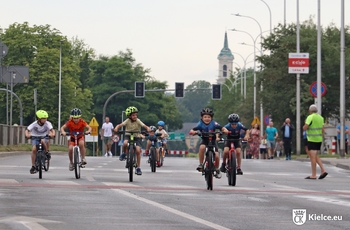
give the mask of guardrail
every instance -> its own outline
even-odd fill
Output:
[[[13,145],[26,144],[30,144],[31,140],[26,139],[25,136],[25,132],[26,126],[20,126],[6,125],[0,124],[0,145],[4,146]],[[54,145],[66,145],[67,147],[67,138],[60,135],[60,131],[56,130],[56,134],[55,138],[51,139],[50,138],[50,143]]]

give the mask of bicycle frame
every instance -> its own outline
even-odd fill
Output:
[[[36,148],[35,167],[36,169],[39,173],[39,179],[42,179],[42,174],[43,168],[46,172],[48,168],[45,165],[47,158],[47,157],[45,153],[44,145],[42,144],[42,140],[49,137],[48,135],[44,136],[31,136],[30,139],[33,140],[38,140],[40,144],[36,144]]]
[[[226,175],[228,179],[228,184],[232,186],[235,186],[236,184],[236,150],[234,145],[234,141],[238,141],[241,139],[227,139],[224,141],[229,141],[230,143],[230,147],[227,159],[227,163],[225,162],[224,162],[226,165]]]
[[[66,133],[66,135],[73,135],[74,137],[74,145],[72,151],[73,156],[73,160],[75,175],[76,179],[78,179],[81,177],[81,173],[80,168],[85,168],[85,167],[82,163],[82,158],[80,148],[78,142],[78,135],[85,134],[84,132],[73,132],[69,133]]]

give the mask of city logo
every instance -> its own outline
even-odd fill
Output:
[[[306,209],[293,209],[292,212],[292,217],[294,224],[299,225],[303,225],[306,221]]]

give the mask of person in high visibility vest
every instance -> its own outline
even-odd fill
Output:
[[[309,107],[309,111],[310,115],[307,118],[303,127],[303,128],[306,132],[308,144],[308,154],[310,158],[311,164],[312,173],[311,176],[306,177],[305,179],[316,179],[316,163],[320,165],[321,171],[322,169],[321,174],[318,179],[322,179],[326,177],[328,174],[324,169],[322,162],[318,155],[318,151],[320,150],[323,139],[324,131],[324,119],[321,115],[317,113],[318,111],[317,107],[314,103]]]

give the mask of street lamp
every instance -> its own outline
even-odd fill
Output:
[[[62,44],[63,40],[60,40],[60,52],[59,69],[59,95],[58,112],[58,130],[61,126],[61,87],[62,83],[60,82],[62,82],[61,77],[62,79]]]
[[[254,53],[254,118],[256,115],[256,55],[255,50],[256,38],[255,41],[251,34],[245,31],[238,30],[234,29],[229,29],[232,31],[241,32],[245,33],[250,36],[253,42],[254,46],[254,51],[253,49]]]

